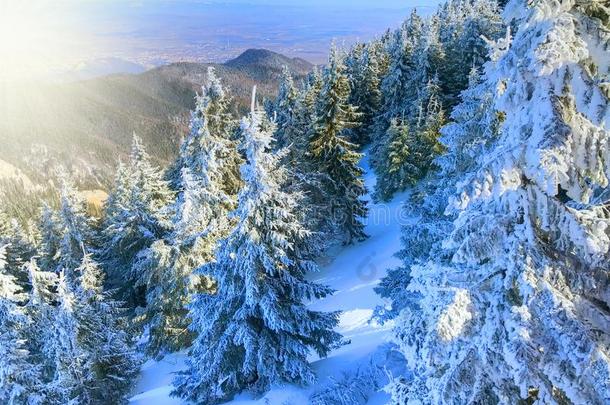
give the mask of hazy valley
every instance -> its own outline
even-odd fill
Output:
[[[235,98],[235,115],[242,113],[248,107],[251,88],[257,84],[261,98],[274,98],[283,66],[287,66],[299,81],[312,69],[313,65],[303,59],[291,58],[269,51],[252,49],[223,64],[176,63],[152,69],[140,74],[122,74],[63,84],[40,84],[9,87],[0,110],[0,130],[3,134],[2,159],[21,170],[35,183],[46,182],[60,162],[72,170],[81,186],[87,188],[107,187],[119,159],[126,157],[133,132],[142,137],[153,157],[160,163],[174,157],[181,140],[187,134],[190,111],[194,108],[195,96],[204,82],[208,66],[214,66],[218,74],[227,84]],[[18,93],[20,97],[9,97]]]

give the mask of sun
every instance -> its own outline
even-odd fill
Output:
[[[75,34],[56,11],[51,1],[34,1],[6,0],[0,2],[0,80],[6,81],[36,79],[48,75],[58,66],[65,62],[70,50],[70,36]]]

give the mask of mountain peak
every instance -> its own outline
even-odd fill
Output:
[[[296,58],[290,58],[284,55],[265,49],[248,49],[236,57],[226,62],[225,65],[236,68],[243,68],[257,66],[273,69],[280,69],[284,66],[288,66],[291,71],[298,73],[308,72],[312,69],[313,65],[304,59]]]

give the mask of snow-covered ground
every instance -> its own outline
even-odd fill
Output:
[[[334,351],[325,359],[312,358],[314,368],[318,376],[318,381],[315,386],[304,388],[289,386],[276,387],[261,398],[256,398],[247,393],[238,396],[229,404],[289,404],[293,405],[308,404],[310,395],[330,382],[330,378],[339,376],[369,362],[373,357],[384,356],[383,351],[377,350],[390,340],[392,324],[381,325],[370,321],[374,308],[383,303],[373,290],[388,269],[397,266],[400,262],[392,255],[400,249],[400,225],[408,219],[401,216],[401,204],[405,195],[398,195],[389,203],[369,204],[369,216],[367,220],[366,231],[369,237],[366,241],[339,250],[330,262],[322,266],[321,272],[311,275],[312,279],[333,287],[336,291],[335,295],[310,303],[312,309],[327,311],[343,310],[338,329],[350,343]],[[143,366],[141,375],[130,404],[163,404],[181,404],[180,400],[169,396],[174,372],[181,370],[184,366],[185,353],[178,353],[166,357],[159,362],[149,361]],[[369,167],[366,155],[361,164],[366,172],[365,181],[369,191],[373,190],[376,178]],[[382,404],[388,401],[385,393],[379,392],[370,398],[369,404]]]

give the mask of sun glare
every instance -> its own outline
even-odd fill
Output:
[[[54,5],[59,4],[49,1],[34,1],[6,0],[0,2],[0,77],[5,81],[37,79],[48,76],[66,62],[70,52],[70,35],[77,35],[62,19]]]

